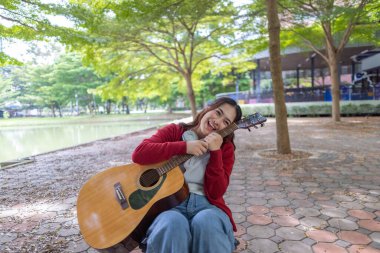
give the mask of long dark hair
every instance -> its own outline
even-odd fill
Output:
[[[234,107],[236,112],[236,116],[234,120],[234,122],[236,122],[240,120],[242,116],[242,112],[240,106],[238,105],[236,101],[228,97],[220,97],[207,106],[207,107],[198,113],[193,121],[189,123],[180,123],[181,126],[185,128],[185,130],[187,130],[195,127],[199,125],[201,120],[206,113],[215,109],[219,107],[223,104],[228,104]],[[225,143],[228,139],[229,140],[233,142],[234,137],[234,133],[231,133],[231,134],[223,138]]]

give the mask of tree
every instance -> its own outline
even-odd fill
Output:
[[[202,75],[208,72],[216,59],[223,61],[226,66],[232,51],[237,50],[234,32],[237,28],[233,21],[234,7],[230,4],[214,0],[206,0],[194,1],[188,0],[182,1],[168,0],[163,2],[155,0],[145,1],[132,0],[125,2],[115,3],[96,2],[83,0],[78,2],[92,7],[92,15],[79,15],[75,16],[86,30],[89,43],[85,48],[89,59],[97,68],[101,72],[110,72],[114,74],[117,81],[125,86],[134,86],[134,84],[145,85],[146,75],[159,74],[157,75],[181,76],[185,81],[188,97],[193,115],[197,114],[194,90],[194,85],[200,85],[193,80],[199,80]],[[134,92],[131,88],[127,92]]]
[[[332,0],[312,1],[297,0],[293,1],[281,1],[282,11],[281,15],[284,29],[283,34],[283,41],[286,41],[287,46],[294,45],[298,46],[303,44],[311,49],[323,58],[327,63],[329,67],[332,83],[332,119],[335,121],[340,121],[340,89],[339,60],[345,46],[351,41],[358,41],[365,42],[374,41],[375,32],[379,30],[380,26],[378,15],[380,5],[378,1],[370,0],[346,0],[336,1]]]
[[[277,0],[266,0],[268,22],[269,40],[270,62],[270,67],[272,76],[273,84],[273,94],[275,105],[276,128],[277,138],[277,149],[278,153],[283,154],[287,154],[291,153],[288,129],[286,103],[285,105],[284,86],[282,76],[281,58],[280,49],[280,24],[278,16],[277,5]]]
[[[66,13],[69,10],[65,6],[51,3],[44,3],[39,0],[2,0],[0,3],[0,40],[7,40],[18,39],[24,41],[43,40],[54,37],[66,42],[70,40],[78,39],[80,38],[73,35],[80,32],[73,33],[75,31],[71,28],[54,25],[50,22],[49,17]],[[18,65],[22,64],[16,59],[11,57],[0,50],[0,66],[9,65],[11,64]]]

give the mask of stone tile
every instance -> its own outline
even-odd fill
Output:
[[[287,241],[283,242],[279,245],[280,251],[282,253],[313,253],[311,246],[308,245],[302,242],[296,241]]]
[[[360,226],[360,228],[356,230],[357,232],[367,235],[369,235],[374,232],[369,230],[368,230],[364,228],[361,228]]]
[[[325,201],[330,199],[330,196],[326,195],[322,193],[311,193],[310,196],[311,197],[315,199],[316,200]]]
[[[240,205],[244,203],[245,203],[245,199],[240,197],[232,196],[230,197],[226,197],[225,199],[226,203],[230,204],[228,205],[235,204]]]
[[[380,243],[376,242],[373,242],[369,244],[369,246],[374,248],[378,250],[380,250]]]
[[[355,198],[351,196],[347,195],[343,195],[344,194],[340,195],[333,195],[332,198],[337,201],[339,202],[343,202],[343,201],[347,202],[351,202],[355,200]]]
[[[258,206],[250,206],[246,208],[247,211],[252,213],[259,214],[264,214],[269,212],[269,208],[268,208],[264,206],[260,205]]]
[[[275,180],[268,180],[263,183],[266,185],[277,186],[281,185],[281,181]]]
[[[236,213],[234,212],[232,213],[234,221],[237,223],[242,223],[246,221],[246,216],[240,213]]]
[[[290,205],[290,202],[288,200],[284,199],[269,199],[268,201],[268,205],[274,207],[279,207],[286,206]]]
[[[313,202],[310,201],[306,199],[307,200],[298,199],[294,199],[296,200],[292,200],[291,202],[294,206],[298,208],[302,207],[304,208],[308,207],[312,207],[314,206]]]
[[[252,226],[252,224],[246,221],[245,222],[239,223],[238,222],[239,226],[245,227],[243,228],[247,228],[251,226]]]
[[[346,212],[344,211],[346,210],[332,209],[322,209],[321,212],[323,214],[330,217],[337,218],[343,218],[347,216]]]
[[[368,208],[370,208],[374,210],[380,210],[380,202],[377,202],[373,203],[365,203],[364,206]]]
[[[246,202],[249,204],[254,205],[263,205],[267,204],[267,200],[262,198],[247,198]]]
[[[373,248],[369,246],[363,245],[352,245],[352,246],[348,248],[348,252],[351,253],[380,253],[380,250]]]
[[[291,227],[281,227],[281,228],[275,230],[277,236],[284,238],[286,240],[301,240],[306,237],[304,231]]]
[[[274,229],[270,228],[267,226],[254,225],[248,228],[247,229],[247,233],[255,238],[262,238],[266,239],[271,237],[275,235],[275,233]]]
[[[271,253],[278,252],[279,250],[278,245],[272,241],[268,239],[255,239],[249,242],[251,243],[248,245],[248,249],[252,250],[254,252],[267,253]]]
[[[264,192],[258,191],[260,192],[254,191],[249,191],[248,193],[247,191],[247,195],[248,197],[259,198],[265,198],[266,194]]]
[[[303,216],[310,216],[315,217],[313,216],[318,216],[320,215],[320,211],[318,209],[314,208],[298,208],[294,211],[298,214],[301,214]]]
[[[288,207],[283,207],[279,206],[281,207],[275,207],[271,209],[271,212],[276,214],[279,215],[292,215],[294,212],[292,208]]]
[[[348,252],[345,250],[345,248],[338,246],[332,243],[318,243],[312,246],[314,253],[344,253]]]
[[[340,230],[355,230],[359,228],[358,224],[355,222],[351,221],[347,219],[341,219],[333,218],[335,219],[330,219],[328,222],[330,225],[331,226]]]
[[[303,200],[308,198],[308,196],[302,193],[294,192],[292,192],[288,194],[288,199],[303,199]]]
[[[284,241],[284,238],[281,237],[276,235],[272,237],[271,236],[270,240],[276,243],[277,244],[278,244]]]
[[[310,238],[318,242],[333,242],[337,240],[338,239],[337,235],[331,232],[323,230],[311,230],[306,232],[306,235]]]
[[[342,231],[337,234],[340,239],[347,241],[353,244],[363,244],[365,245],[370,243],[371,241],[371,240],[368,236],[355,231]]]
[[[351,243],[343,240],[337,240],[335,243],[336,245],[341,247],[346,248],[351,245]]]
[[[271,223],[272,221],[272,220],[269,216],[258,214],[254,214],[247,217],[247,221],[255,225],[267,225]]]
[[[232,212],[236,212],[236,213],[240,212],[244,212],[245,210],[245,209],[242,205],[230,204],[229,206]]]
[[[363,209],[364,207],[365,206],[357,202],[341,202],[340,201],[339,206],[342,207],[349,209]]]
[[[357,196],[357,200],[358,199],[361,201],[367,202],[371,202],[376,203],[380,201],[378,198],[373,196],[360,194],[361,195]]]
[[[275,223],[281,226],[285,226],[294,227],[298,225],[299,225],[299,220],[290,216],[277,216],[272,218]]]
[[[285,190],[290,193],[294,192],[299,193],[304,192],[304,189],[300,187],[286,187]]]
[[[380,221],[372,220],[360,220],[358,223],[360,227],[366,228],[367,229],[371,231],[375,231],[379,232],[380,230]]]
[[[374,214],[363,210],[351,209],[353,210],[349,210],[347,213],[351,216],[355,217],[359,219],[373,219],[377,216]]]
[[[302,240],[303,243],[308,245],[311,246],[317,243],[316,242],[316,241],[310,238],[306,237],[306,238]]]
[[[327,226],[327,222],[321,219],[314,217],[305,217],[300,220],[301,225],[309,229],[314,228],[318,229],[322,229]]]
[[[338,207],[338,205],[336,201],[331,200],[327,200],[325,201],[316,201],[315,203],[323,208],[334,208]]]
[[[280,227],[278,224],[271,222],[273,223],[268,224],[267,226],[273,229],[276,229]]]
[[[378,232],[374,232],[375,233],[372,233],[368,236],[375,242],[380,243],[380,233]]]

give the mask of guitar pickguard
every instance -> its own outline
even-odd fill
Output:
[[[168,175],[164,174],[161,181],[157,186],[152,189],[146,190],[139,189],[130,194],[129,199],[129,203],[131,207],[132,208],[136,210],[141,208],[145,206],[155,195],[160,189],[164,182],[167,176]]]

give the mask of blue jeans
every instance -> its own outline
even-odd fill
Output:
[[[156,218],[147,231],[147,236],[143,241],[146,245],[146,253],[188,253],[192,252],[197,253],[232,253],[235,247],[234,242],[235,242],[232,225],[228,217],[223,211],[209,203],[205,196],[195,194],[191,193],[189,197],[177,207],[162,213]]]

